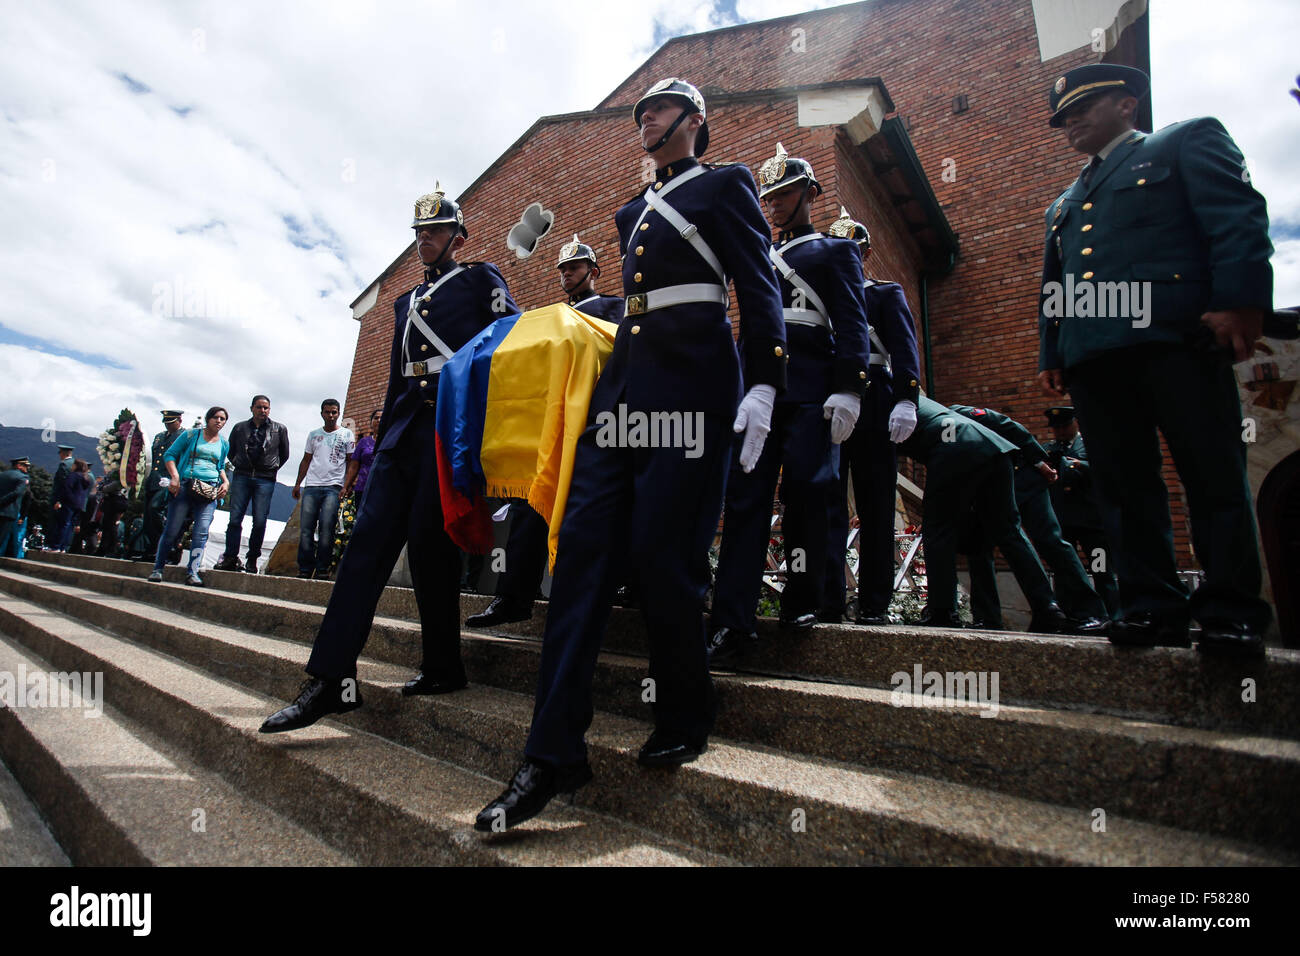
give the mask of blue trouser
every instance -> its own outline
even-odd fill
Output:
[[[708,555],[721,511],[733,441],[730,417],[705,416],[700,458],[686,458],[685,449],[604,447],[598,443],[594,404],[586,429],[579,440],[553,575],[532,726],[525,749],[527,757],[555,766],[581,764],[586,758],[584,735],[593,717],[592,685],[596,663],[615,592],[629,574],[631,583],[643,597],[641,611],[648,630],[654,718],[657,730],[702,745],[712,727],[716,702],[707,666],[704,608],[710,583]]]
[[[306,669],[309,674],[326,679],[342,679],[356,675],[356,662],[368,638],[376,607],[405,545],[421,621],[423,656],[421,670],[429,677],[450,682],[462,681],[464,672],[460,656],[460,551],[445,532],[438,484],[434,409],[431,405],[406,427],[397,447],[376,453],[360,510],[337,570],[336,581]]]
[[[891,440],[887,427],[874,427],[866,418],[866,407],[852,435],[841,445],[839,479],[832,488],[828,519],[828,556],[821,608],[830,618],[843,614],[846,588],[845,569],[849,524],[847,497],[851,471],[855,503],[859,520],[857,589],[859,616],[884,615],[891,604],[896,563],[895,518],[897,471],[897,445]]]
[[[1269,625],[1273,610],[1260,596],[1261,576],[1251,492],[1247,479],[1240,400],[1229,355],[1168,345],[1112,351],[1068,370],[1066,380],[1087,446],[1099,511],[1108,543],[1110,564],[1117,574],[1124,615],[1146,612],[1184,619],[1190,614],[1200,622],[1222,620],[1247,624],[1261,631]],[[1189,599],[1177,575],[1167,487],[1163,476],[1159,434],[1165,438],[1186,493],[1195,556],[1205,571],[1205,581]]]
[[[193,523],[188,573],[195,576],[199,570],[204,549],[207,542],[210,524],[216,508],[216,502],[199,499],[186,490],[183,483],[181,488],[168,506],[166,523],[157,548],[154,571],[163,571],[168,555],[180,536],[185,520],[192,517]]]
[[[750,633],[756,629],[756,611],[771,531],[774,492],[780,478],[783,511],[782,530],[787,570],[786,586],[781,599],[782,618],[793,618],[820,609],[825,577],[828,496],[837,479],[839,449],[830,442],[830,427],[821,404],[776,404],[767,441],[753,471],[745,474],[736,455],[731,462],[724,516],[724,527],[710,624],[713,629],[727,627]]]
[[[323,574],[329,571],[331,564],[341,485],[307,486],[301,490],[300,537],[298,552],[298,564],[301,573],[317,572]],[[315,533],[319,523],[319,534]]]
[[[18,557],[21,544],[22,522],[15,518],[0,518],[0,557]]]
[[[75,528],[82,513],[73,509],[66,503],[60,507],[56,524],[56,532],[52,539],[55,550],[67,551],[71,543]]]
[[[512,522],[506,547],[505,566],[496,588],[496,594],[515,600],[530,602],[534,600],[544,578],[548,556],[549,527],[546,521],[525,501],[513,501],[510,508]]]
[[[238,558],[242,534],[242,523],[251,502],[252,508],[252,527],[248,541],[247,562],[254,565],[261,554],[266,523],[276,483],[274,478],[254,476],[250,474],[236,473],[232,478],[229,496],[229,522],[227,530],[224,558]]]

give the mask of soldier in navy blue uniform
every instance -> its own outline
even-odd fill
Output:
[[[52,478],[51,487],[51,526],[50,544],[52,550],[66,550],[71,538],[75,516],[68,504],[66,486],[68,479],[72,472],[74,447],[66,444],[58,444],[59,464]]]
[[[1272,609],[1260,596],[1262,577],[1243,435],[1240,399],[1232,364],[1249,358],[1273,305],[1267,203],[1251,183],[1242,154],[1218,119],[1204,117],[1174,124],[1149,135],[1134,129],[1134,114],[1150,83],[1144,72],[1118,64],[1091,64],[1059,76],[1049,94],[1050,126],[1063,129],[1071,148],[1093,158],[1047,210],[1040,313],[1040,384],[1053,399],[1069,392],[1086,440],[1111,560],[1118,576],[1124,617],[1108,633],[1112,643],[1136,646],[1189,646],[1191,616],[1201,625],[1199,650],[1261,657]],[[1193,546],[1206,578],[1189,598],[1179,578],[1159,441],[1164,436],[1187,495]]]
[[[845,596],[845,559],[849,526],[847,495],[851,472],[859,525],[858,547],[859,555],[857,624],[888,625],[887,611],[892,598],[895,569],[895,516],[897,469],[897,444],[909,438],[917,424],[919,361],[914,322],[901,285],[869,277],[863,282],[871,349],[868,383],[858,424],[840,449],[839,483],[831,491],[826,581],[820,618],[837,623],[843,615]],[[852,239],[857,244],[865,269],[872,252],[869,231],[841,206],[841,216],[828,229],[828,235]]]
[[[511,522],[505,557],[505,567],[498,582],[497,594],[484,611],[466,618],[466,626],[487,627],[526,620],[532,618],[534,601],[545,575],[549,529],[545,520],[525,501],[515,500],[510,503]],[[623,318],[624,302],[620,297],[599,295],[594,288],[600,273],[595,252],[575,234],[572,241],[561,246],[557,267],[570,307],[587,314],[616,324]]]
[[[513,825],[538,813],[556,793],[570,792],[591,778],[583,736],[593,716],[592,678],[612,599],[625,573],[655,599],[641,602],[650,640],[655,730],[637,757],[644,766],[669,766],[692,760],[704,750],[714,717],[714,695],[706,661],[704,606],[710,583],[708,553],[720,515],[735,432],[741,433],[743,467],[752,469],[762,450],[776,393],[785,384],[785,339],[780,294],[767,256],[768,234],[752,176],[743,165],[701,166],[709,135],[703,96],[690,84],[671,77],[655,85],[633,108],[643,147],[659,163],[654,182],[617,212],[626,306],[611,356],[593,392],[587,428],[579,441],[554,574],[534,714],[523,762],[507,789],[480,813],[475,828],[488,831]],[[629,416],[674,413],[700,427],[690,447],[643,447],[628,435],[611,442],[597,421],[621,407]],[[739,353],[727,315],[727,282],[734,283],[741,323]],[[749,390],[742,396],[741,351]]]
[[[789,157],[779,142],[776,155],[760,167],[760,196],[777,237],[768,254],[778,274],[783,299],[789,360],[787,389],[776,404],[770,436],[752,473],[735,460],[728,480],[723,535],[711,615],[710,663],[716,667],[732,665],[756,639],[756,610],[771,527],[773,496],[779,477],[783,509],[782,528],[787,574],[779,618],[786,628],[802,632],[814,626],[826,574],[827,500],[838,479],[839,446],[854,429],[868,375],[869,348],[861,260],[852,240],[824,236],[811,225],[812,202],[822,191],[807,160]]]
[[[1018,451],[1013,455],[1015,499],[1022,528],[1043,564],[1052,572],[1055,594],[1070,622],[1061,632],[1079,635],[1105,634],[1109,618],[1102,600],[1089,584],[1086,574],[1072,545],[1065,541],[1051,503],[1048,487],[1059,478],[1048,460],[1048,453],[1022,424],[997,411],[956,404],[948,406],[1016,445]],[[971,603],[977,626],[1001,628],[1001,617],[991,541],[987,548],[969,555],[971,575]]]
[[[377,604],[405,544],[421,621],[423,657],[420,673],[402,688],[405,695],[443,694],[467,686],[460,654],[460,553],[445,531],[437,477],[435,407],[440,367],[461,347],[499,317],[519,312],[501,275],[491,263],[457,263],[454,257],[468,237],[461,208],[439,189],[418,199],[415,208],[416,249],[425,267],[425,280],[394,303],[395,319],[389,381],[364,501],[338,569],[336,581],[306,669],[310,676],[294,703],[265,720],[261,732],[278,732],[306,726],[328,714],[349,711],[361,705],[355,686],[356,661],[367,639]]]
[[[1055,437],[1046,447],[1050,464],[1058,474],[1058,480],[1051,484],[1049,491],[1053,510],[1058,519],[1064,539],[1074,547],[1082,549],[1084,566],[1091,572],[1094,588],[1103,601],[1112,620],[1119,620],[1119,595],[1118,586],[1111,566],[1093,489],[1086,447],[1071,406],[1056,406],[1046,410],[1045,415]]]

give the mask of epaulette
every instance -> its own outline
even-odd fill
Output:
[[[720,163],[700,163],[701,166],[709,170],[741,165],[744,164],[737,162],[722,162]]]

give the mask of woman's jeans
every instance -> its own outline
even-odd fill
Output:
[[[190,559],[188,565],[189,575],[198,574],[203,553],[208,537],[209,527],[216,508],[216,502],[199,500],[183,487],[168,505],[166,523],[157,550],[154,568],[155,572],[163,570],[168,555],[179,537],[185,520],[189,517],[193,518]]]

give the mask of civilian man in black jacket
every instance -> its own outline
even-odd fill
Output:
[[[221,570],[241,570],[238,554],[242,532],[242,523],[251,501],[253,524],[248,543],[248,553],[241,569],[256,574],[268,515],[273,496],[276,474],[289,457],[289,440],[287,428],[269,418],[270,402],[266,395],[255,395],[250,406],[252,417],[235,425],[231,432],[229,458],[234,470],[230,493],[230,518],[226,534],[225,552],[215,567]]]

